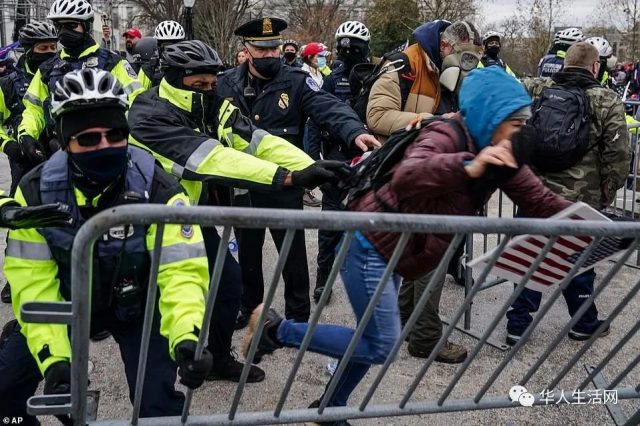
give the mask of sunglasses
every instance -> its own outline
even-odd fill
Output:
[[[73,30],[82,25],[80,24],[82,23],[75,21],[66,21],[64,22],[56,22],[55,21],[54,26],[58,32],[63,28],[67,28]]]
[[[97,131],[84,133],[77,135],[71,136],[69,140],[77,140],[78,144],[83,147],[90,147],[98,145],[101,142],[103,135],[109,143],[117,143],[127,139],[129,132],[125,129],[121,129],[117,128],[115,129],[111,129],[104,132]]]

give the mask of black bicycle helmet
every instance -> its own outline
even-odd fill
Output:
[[[52,24],[40,21],[33,21],[23,26],[19,32],[19,40],[20,44],[26,51],[31,49],[36,43],[46,41],[57,41],[58,38],[56,29]]]
[[[144,37],[138,41],[133,48],[132,53],[135,63],[144,63],[150,61],[153,57],[157,55],[158,50],[157,45],[157,39],[150,37]]]
[[[224,69],[223,63],[215,50],[205,43],[199,40],[188,40],[179,42],[168,46],[164,49],[161,59],[161,70],[173,69],[182,70],[185,75],[195,74],[201,72],[211,72],[216,73]]]

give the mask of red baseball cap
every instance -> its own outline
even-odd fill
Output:
[[[123,37],[128,35],[128,36],[136,38],[142,38],[142,34],[140,30],[138,28],[132,27],[122,34]]]
[[[301,54],[303,56],[311,56],[316,55],[327,56],[329,53],[322,44],[316,42],[312,42],[308,44],[307,44]]]

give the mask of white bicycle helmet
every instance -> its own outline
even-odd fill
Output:
[[[335,37],[336,40],[346,37],[358,39],[368,42],[370,41],[370,32],[366,26],[362,23],[358,21],[346,21],[339,26],[336,32]]]
[[[94,12],[90,3],[86,0],[55,0],[51,6],[49,14],[47,15],[47,19],[54,20],[68,19],[82,21],[86,21],[93,20]]]
[[[495,31],[489,31],[483,35],[482,40],[483,45],[491,38],[497,38],[500,43],[501,39],[501,34]]]
[[[154,33],[154,38],[160,41],[170,41],[185,40],[185,32],[182,26],[178,22],[171,20],[167,20],[159,23],[156,27]]]
[[[581,30],[577,28],[568,28],[564,30],[558,31],[554,36],[554,44],[565,44],[572,45],[576,43],[584,40],[584,36]]]
[[[585,41],[591,44],[597,48],[601,58],[606,58],[610,57],[613,53],[612,48],[607,40],[603,38],[599,37],[591,37],[585,40]]]
[[[57,82],[51,98],[51,114],[55,119],[68,112],[83,109],[106,106],[118,106],[125,110],[129,107],[127,97],[122,86],[112,74],[106,71],[95,68],[84,68],[84,69],[72,71],[64,75],[62,79]]]

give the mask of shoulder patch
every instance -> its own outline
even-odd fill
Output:
[[[94,68],[98,66],[99,62],[99,60],[97,56],[90,56],[92,57],[88,57],[84,64],[84,67],[90,68]]]
[[[126,69],[127,74],[133,78],[137,78],[137,75],[132,67],[128,61],[124,60],[123,59],[123,64],[125,71]]]
[[[305,79],[306,84],[311,90],[316,92],[320,90],[320,88],[316,82],[313,78],[313,77],[310,76]]]
[[[193,238],[191,237],[195,234],[194,233],[193,225],[182,225],[180,229],[180,233],[183,238],[188,239]],[[177,207],[182,207],[186,206],[186,204],[184,200],[179,198],[174,201],[172,206]]]

